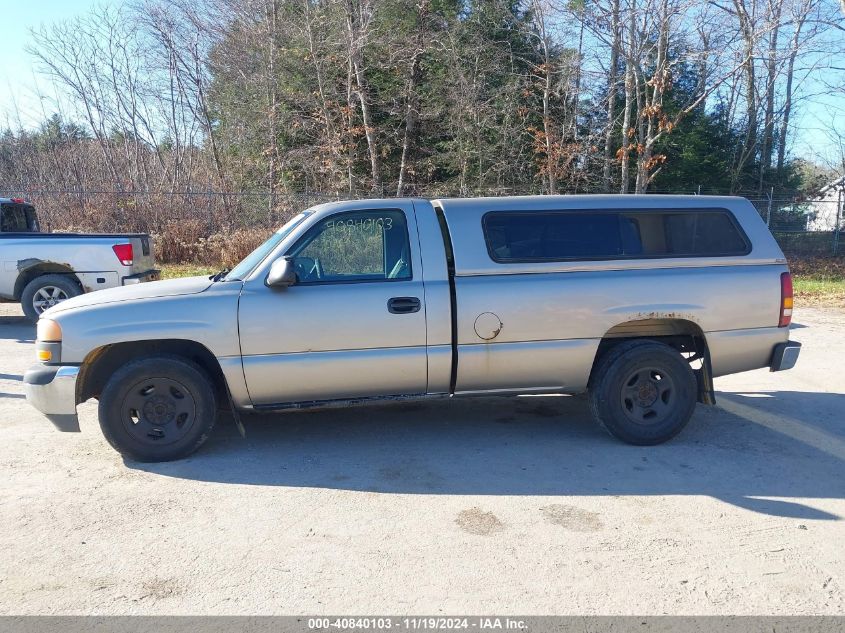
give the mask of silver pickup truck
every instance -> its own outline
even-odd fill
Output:
[[[286,409],[396,399],[505,394],[589,392],[590,408],[595,419],[620,440],[641,445],[662,443],[682,431],[698,402],[714,404],[713,377],[760,368],[790,369],[797,359],[801,344],[788,341],[792,304],[791,280],[784,256],[752,205],[739,197],[632,196],[561,196],[430,200],[410,199],[368,200],[323,204],[297,215],[230,272],[119,288],[71,299],[47,311],[39,321],[36,348],[41,363],[25,374],[26,398],[63,430],[79,430],[76,404],[97,397],[100,426],[110,444],[130,459],[154,461],[182,458],[201,446],[211,430],[220,404],[237,411]]]
[[[154,259],[150,237],[145,234],[107,234],[41,233],[34,207],[21,199],[0,198],[0,256],[2,260],[0,271],[0,300],[20,302],[26,317],[35,322],[42,312],[62,301],[86,292],[158,279],[159,271],[154,268]]]

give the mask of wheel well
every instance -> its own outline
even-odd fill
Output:
[[[591,369],[590,384],[593,380],[593,373],[600,359],[611,349],[622,342],[637,339],[653,340],[666,344],[675,349],[692,365],[698,382],[699,401],[708,404],[715,403],[709,353],[705,334],[698,324],[685,319],[663,318],[652,318],[625,322],[617,325],[604,334],[601,340]]]
[[[176,356],[191,360],[206,372],[213,384],[218,403],[228,403],[229,399],[224,375],[216,358],[205,346],[195,341],[179,339],[164,339],[127,342],[107,345],[90,352],[82,365],[77,389],[78,393],[78,401],[83,402],[92,397],[98,398],[109,377],[117,370],[127,363],[140,358],[161,355]]]
[[[21,271],[15,283],[13,294],[15,300],[20,300],[24,288],[33,280],[38,277],[49,274],[62,274],[66,275],[82,288],[83,287],[71,268],[61,264],[49,262],[43,262],[25,269]]]

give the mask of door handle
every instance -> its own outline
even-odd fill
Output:
[[[418,312],[421,307],[421,302],[419,298],[415,297],[395,297],[388,300],[387,306],[390,313],[395,314],[408,314]]]

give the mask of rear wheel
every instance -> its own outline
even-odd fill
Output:
[[[600,358],[594,370],[590,388],[590,404],[593,417],[616,438],[635,445],[653,445],[667,441],[679,433],[687,424],[694,410],[697,399],[697,383],[692,369],[689,364],[676,350],[665,344],[648,340],[635,340],[621,343],[611,349]]]
[[[37,277],[27,284],[21,294],[21,304],[26,317],[32,321],[37,321],[43,312],[53,306],[72,297],[79,295],[83,292],[78,284],[68,275],[50,274]]]
[[[124,456],[137,461],[152,462],[168,461],[183,458],[197,450],[206,440],[214,425],[217,411],[214,391],[211,381],[202,369],[188,360],[176,357],[158,356],[136,360],[116,371],[106,384],[100,396],[99,407],[100,426],[108,442]]]

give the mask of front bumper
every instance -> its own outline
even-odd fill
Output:
[[[160,270],[156,269],[151,269],[146,271],[127,276],[121,277],[121,285],[128,285],[145,282],[156,281],[160,279]]]
[[[68,432],[76,432],[80,431],[76,407],[76,385],[80,368],[76,366],[62,365],[36,365],[26,372],[23,379],[25,395],[28,403],[43,413],[55,426],[58,430]]]
[[[795,366],[801,349],[801,343],[793,341],[786,341],[775,346],[773,352],[769,370],[773,372],[791,369]]]

